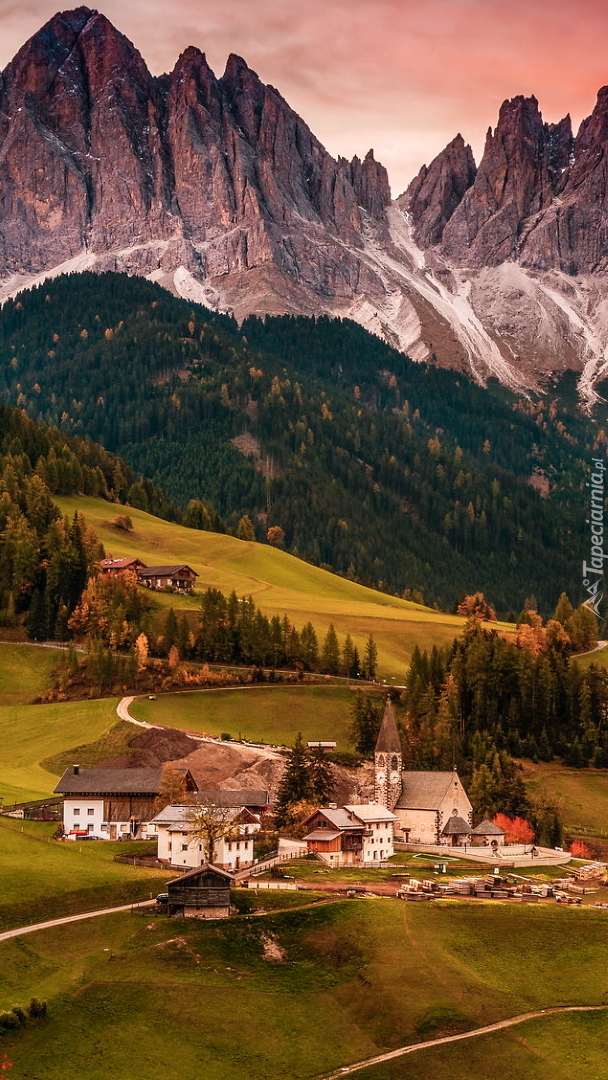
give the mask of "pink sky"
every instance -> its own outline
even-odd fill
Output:
[[[222,74],[229,52],[240,53],[265,82],[275,85],[333,155],[364,155],[370,147],[389,170],[394,195],[401,192],[423,163],[427,163],[460,131],[479,159],[488,126],[495,124],[501,101],[518,93],[537,95],[545,120],[556,121],[569,111],[576,126],[593,108],[598,88],[608,82],[608,4],[603,0],[458,0],[170,0],[106,0],[99,9],[134,42],[154,74],[171,69],[180,51],[192,43],[203,50],[216,74]],[[59,7],[57,0],[0,0],[0,67],[4,67],[17,50]]]

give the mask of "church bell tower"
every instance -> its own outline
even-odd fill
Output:
[[[375,798],[377,802],[392,811],[402,794],[402,777],[403,757],[401,744],[396,725],[392,703],[389,697],[386,704],[374,754],[375,774]]]

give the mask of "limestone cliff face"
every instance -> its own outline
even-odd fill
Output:
[[[490,373],[516,389],[538,385],[549,373],[568,367],[581,371],[581,397],[591,403],[598,382],[608,377],[608,87],[600,91],[595,109],[573,138],[569,117],[555,125],[544,123],[535,98],[516,97],[502,105],[495,130],[490,129],[479,169],[460,135],[418,175],[405,194],[392,204],[386,171],[372,156],[333,159],[275,88],[265,85],[240,57],[230,56],[224,75],[217,79],[199,49],[187,48],[169,74],[153,78],[135,47],[96,11],[83,7],[54,16],[23,48],[0,76],[0,300],[60,269],[110,269],[147,275],[186,297],[237,315],[287,312],[349,316],[416,358],[467,370],[483,381]]]
[[[459,263],[474,266],[492,266],[518,258],[526,244],[528,231],[533,221],[549,207],[562,182],[563,170],[567,168],[571,146],[571,136],[568,120],[554,128],[543,123],[535,98],[518,97],[503,104],[495,131],[488,130],[484,154],[473,183],[468,189],[446,225],[441,240],[444,253]]]
[[[190,270],[211,277],[271,265],[318,283],[325,261],[338,289],[351,293],[361,273],[345,259],[341,244],[358,245],[363,213],[379,222],[390,199],[387,173],[369,154],[365,161],[334,161],[275,89],[265,86],[240,58],[231,55],[223,78],[217,80],[199,50],[187,49],[170,75],[154,79],[136,49],[101,14],[84,7],[56,16],[26,44],[0,78],[0,257],[4,271],[40,271],[84,253],[109,254],[147,272],[184,261]],[[310,243],[299,243],[302,222],[310,226],[327,248],[311,253]]]
[[[410,213],[414,226],[414,238],[424,248],[440,243],[447,224],[475,179],[477,172],[471,148],[466,145],[460,133],[428,167],[424,166],[410,185],[406,193],[397,201]]]

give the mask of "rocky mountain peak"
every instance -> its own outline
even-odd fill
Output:
[[[409,213],[414,223],[414,239],[424,248],[440,243],[446,225],[465,194],[474,181],[477,171],[471,147],[466,144],[459,133],[452,142],[434,159],[429,167],[423,166],[418,175],[412,182],[407,190],[397,201],[401,209]]]

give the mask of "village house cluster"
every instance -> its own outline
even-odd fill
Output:
[[[174,769],[181,786],[180,800],[162,805],[163,768],[82,768],[76,765],[66,770],[54,790],[63,797],[63,828],[66,839],[157,840],[157,858],[162,865],[182,871],[169,890],[171,912],[209,917],[224,906],[227,882],[255,864],[254,845],[255,835],[272,819],[269,794],[266,790],[200,790],[188,768]],[[394,854],[395,844],[424,846],[428,850],[484,845],[495,851],[505,843],[504,833],[489,820],[472,827],[472,807],[456,771],[404,771],[403,755],[390,699],[386,704],[377,741],[374,761],[375,801],[318,807],[304,820],[304,841],[288,841],[333,867],[380,866]]]

